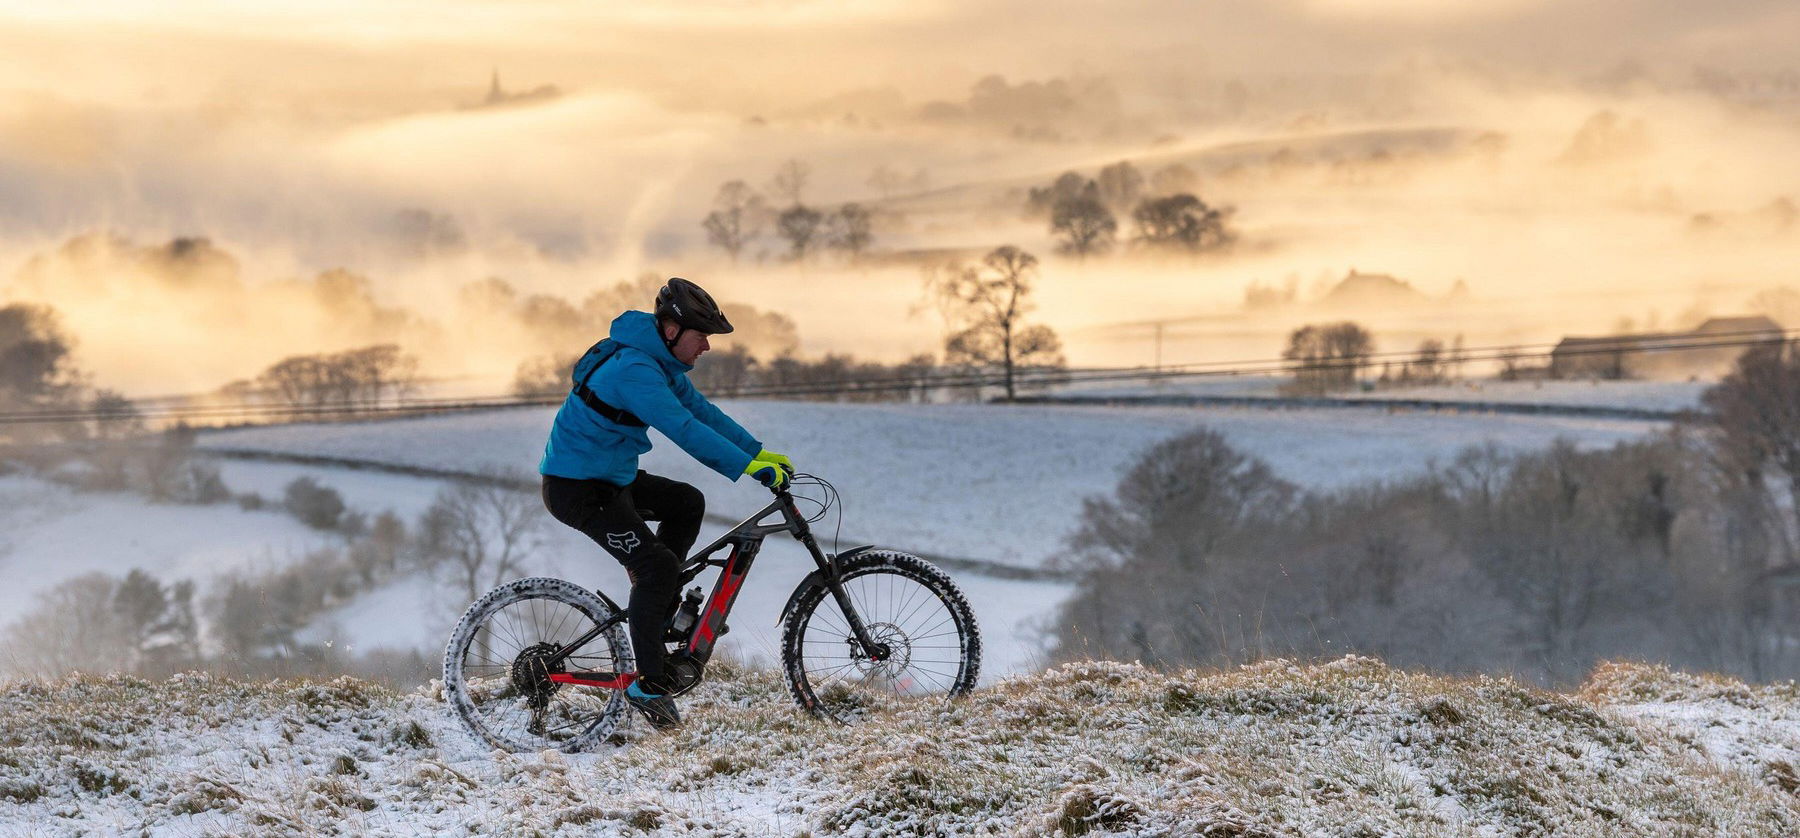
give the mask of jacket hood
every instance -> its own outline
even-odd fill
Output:
[[[617,343],[639,350],[653,359],[664,369],[674,374],[685,373],[693,369],[692,365],[683,363],[674,357],[658,332],[656,318],[650,313],[632,310],[622,313],[612,321],[608,336]]]

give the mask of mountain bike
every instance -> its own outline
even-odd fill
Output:
[[[848,724],[899,698],[948,699],[968,693],[976,683],[980,660],[980,635],[969,603],[949,576],[919,556],[865,545],[831,555],[822,551],[809,527],[835,506],[842,512],[835,487],[815,475],[797,474],[784,486],[774,488],[772,502],[684,562],[679,575],[683,589],[709,567],[722,570],[703,607],[698,586],[689,590],[664,627],[664,640],[679,647],[668,654],[665,678],[671,694],[680,695],[699,685],[718,638],[729,630],[727,619],[767,535],[786,531],[805,547],[817,567],[799,583],[780,612],[780,657],[786,688],[801,708],[822,719]],[[557,578],[524,578],[496,588],[471,605],[454,630],[444,653],[445,697],[473,733],[494,746],[515,751],[581,751],[611,737],[628,711],[623,691],[636,678],[625,610],[605,594]],[[820,499],[792,493],[800,487],[818,487]],[[801,515],[800,502],[818,505],[814,515]]]

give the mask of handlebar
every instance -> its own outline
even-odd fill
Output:
[[[797,476],[797,472],[790,466],[786,465],[777,466],[785,473],[786,478],[777,485],[766,485],[765,487],[778,496],[784,496],[788,494],[788,487],[791,486],[792,480]]]

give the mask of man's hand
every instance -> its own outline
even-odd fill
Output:
[[[789,470],[776,461],[763,459],[763,455],[759,455],[757,459],[753,459],[744,470],[745,474],[754,478],[767,487],[774,488],[780,488],[788,482]]]
[[[790,476],[796,471],[790,459],[784,455],[771,451],[767,449],[763,449],[756,457],[756,459],[771,461],[783,467]]]

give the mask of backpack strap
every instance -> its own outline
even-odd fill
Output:
[[[572,392],[590,408],[612,422],[630,427],[647,427],[647,424],[628,411],[611,405],[600,399],[591,389],[588,382],[603,364],[617,354],[615,346],[581,378],[574,385]]]

